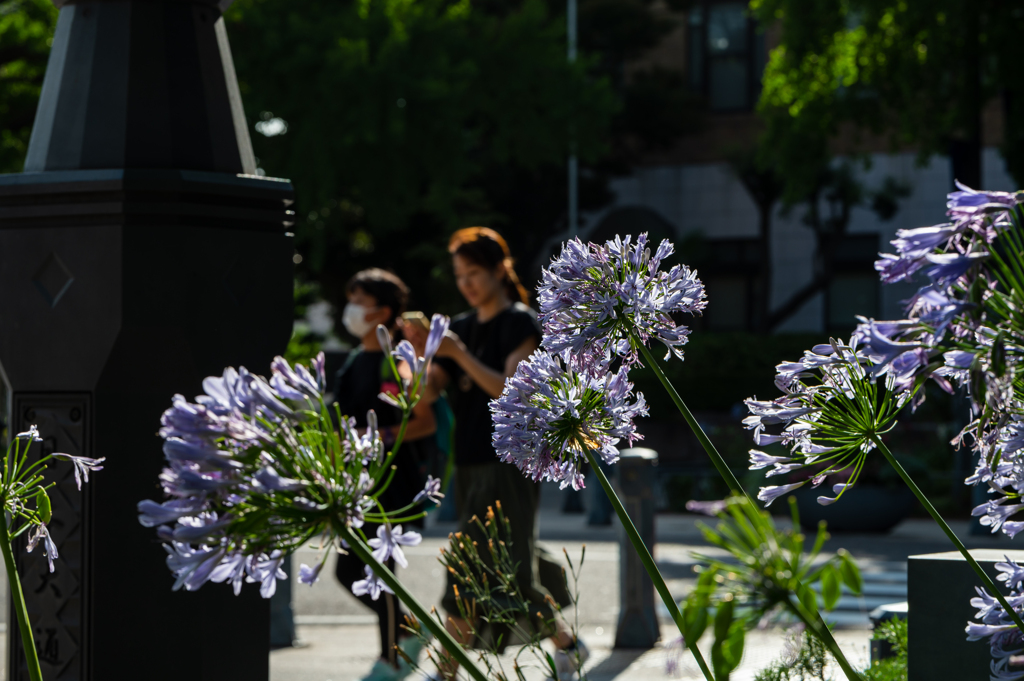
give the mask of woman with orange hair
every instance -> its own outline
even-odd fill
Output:
[[[484,545],[486,541],[471,520],[474,516],[484,519],[489,508],[499,503],[511,523],[511,549],[513,561],[518,564],[516,581],[531,604],[531,612],[542,612],[546,621],[554,620],[549,594],[540,583],[537,517],[540,485],[521,474],[514,466],[499,461],[492,444],[493,426],[488,402],[501,394],[506,380],[539,345],[542,332],[534,311],[528,307],[528,294],[517,278],[507,243],[496,231],[485,227],[473,227],[457,230],[449,242],[457,288],[473,309],[452,319],[449,333],[438,350],[430,378],[436,390],[447,387],[455,416],[454,444],[455,466],[454,489],[461,531]],[[549,632],[559,651],[555,654],[561,678],[570,679],[588,654],[562,623]],[[468,645],[471,625],[461,619],[451,574],[442,603],[449,616],[448,629]],[[450,661],[440,674],[454,677],[455,666]]]

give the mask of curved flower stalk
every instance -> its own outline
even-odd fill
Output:
[[[638,346],[656,339],[666,346],[669,356],[683,357],[682,346],[686,343],[689,330],[675,322],[671,315],[678,313],[699,314],[705,307],[704,287],[692,269],[678,264],[667,271],[660,270],[661,262],[674,252],[674,246],[665,239],[652,254],[645,232],[633,244],[630,236],[607,241],[603,246],[574,239],[564,243],[562,251],[543,272],[538,298],[544,332],[543,347],[560,356],[575,369],[591,368],[620,356],[628,364],[639,363]]]
[[[823,609],[830,612],[837,604],[844,584],[855,596],[860,594],[862,581],[859,570],[846,551],[841,550],[824,562],[816,560],[828,536],[822,521],[811,551],[806,554],[795,501],[790,499],[793,523],[790,529],[779,531],[768,513],[755,508],[741,495],[719,502],[689,502],[688,510],[714,515],[721,521],[715,528],[699,524],[707,543],[726,550],[735,560],[727,562],[694,552],[694,557],[702,561],[696,588],[688,596],[682,615],[687,627],[683,637],[697,640],[712,621],[715,639],[712,649],[712,663],[718,680],[726,679],[741,660],[746,631],[754,627],[764,627],[787,613],[815,631],[819,594],[812,586],[818,584]],[[832,639],[822,640],[837,659],[844,661]]]
[[[73,464],[76,482],[80,490],[83,481],[88,482],[88,472],[101,470],[104,458],[96,459],[60,453],[46,455],[30,464],[28,458],[30,448],[33,443],[42,441],[36,426],[32,425],[29,430],[15,435],[7,448],[0,485],[0,501],[4,514],[0,527],[0,552],[2,552],[11,593],[12,605],[16,615],[30,679],[34,681],[43,681],[40,664],[22,588],[12,550],[12,539],[28,532],[26,551],[31,552],[39,545],[46,556],[50,573],[55,572],[54,560],[58,558],[58,550],[48,531],[47,525],[51,521],[52,509],[47,491],[56,483],[46,484],[42,472],[53,459],[69,461]]]
[[[330,551],[353,551],[368,565],[365,578],[352,584],[352,592],[377,598],[385,590],[396,594],[422,621],[428,613],[383,565],[389,558],[406,565],[402,547],[420,543],[417,532],[402,532],[401,523],[424,516],[417,503],[423,499],[438,500],[442,496],[435,481],[430,479],[418,499],[404,508],[386,512],[377,501],[393,476],[391,461],[402,440],[410,413],[420,397],[425,365],[432,357],[411,357],[412,376],[396,400],[403,410],[403,421],[391,453],[385,449],[373,410],[368,413],[366,430],[356,429],[354,419],[335,413],[338,429],[323,399],[324,365],[322,353],[308,369],[275,357],[270,380],[229,366],[220,377],[210,377],[203,382],[204,393],[191,403],[178,394],[160,420],[167,466],[159,478],[168,500],[161,503],[147,499],[138,504],[140,524],[155,528],[164,546],[176,589],[196,590],[208,582],[231,584],[237,596],[244,583],[258,583],[264,599],[275,594],[277,580],[288,578],[280,566],[288,554],[310,542],[319,549],[317,564],[300,566],[300,582],[314,585]],[[463,653],[442,627],[433,633],[457,656]],[[368,538],[361,529],[368,522],[380,525],[376,538]],[[483,676],[467,657],[466,671],[482,681]],[[435,317],[434,324],[442,336],[448,320]],[[393,356],[390,362],[398,383],[402,380]],[[406,351],[402,344],[393,354]]]
[[[983,588],[976,588],[978,596],[970,601],[972,606],[978,608],[976,618],[980,621],[967,623],[966,631],[969,641],[989,639],[993,659],[991,663],[991,678],[1003,681],[1012,681],[1024,679],[1024,671],[1010,669],[1010,658],[1024,653],[1024,635],[1008,612],[1003,604]],[[994,564],[999,574],[996,579],[1004,584],[1011,591],[1007,600],[1019,611],[1024,605],[1024,567],[1007,557],[1005,562]]]
[[[648,414],[642,393],[632,403],[633,387],[627,377],[627,369],[598,375],[565,367],[559,359],[546,350],[538,349],[526,360],[520,363],[514,376],[507,380],[503,394],[490,403],[494,424],[494,443],[497,454],[503,461],[514,464],[535,481],[544,479],[560,482],[562,489],[571,484],[575,491],[584,488],[584,477],[581,471],[588,450],[596,450],[604,462],[610,464],[618,460],[618,441],[625,439],[631,445],[642,436],[637,433],[633,421],[634,417]]]

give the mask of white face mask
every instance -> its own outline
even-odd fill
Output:
[[[342,322],[346,330],[352,335],[361,339],[372,330],[376,327],[374,323],[366,321],[366,316],[370,309],[364,306],[352,303],[348,303],[343,311]]]

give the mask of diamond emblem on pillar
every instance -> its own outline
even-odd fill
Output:
[[[51,308],[54,308],[73,282],[74,277],[68,268],[56,254],[51,252],[32,276],[32,281],[44,297]]]

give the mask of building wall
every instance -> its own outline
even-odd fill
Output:
[[[644,207],[652,210],[672,226],[678,240],[700,231],[709,240],[757,236],[758,218],[755,205],[726,162],[660,165],[643,168],[612,183],[615,201],[604,210],[584,216],[585,225],[579,232],[583,239],[611,212],[624,207]],[[852,235],[878,233],[884,251],[898,229],[925,226],[944,222],[945,196],[951,184],[949,159],[935,156],[926,166],[918,166],[913,153],[873,154],[871,168],[861,173],[867,188],[876,188],[890,175],[911,186],[911,195],[900,201],[900,209],[891,221],[883,222],[867,207],[855,208],[847,231]],[[802,210],[798,207],[787,215],[779,209],[774,217],[772,252],[773,267],[772,306],[778,307],[794,292],[811,280],[814,249],[814,235],[800,221]],[[826,330],[823,295],[818,294],[778,328],[778,332],[822,332]],[[996,148],[985,148],[983,174],[986,189],[1009,191],[1015,189]],[[880,317],[892,319],[902,317],[902,302],[917,288],[910,283],[881,286]]]

